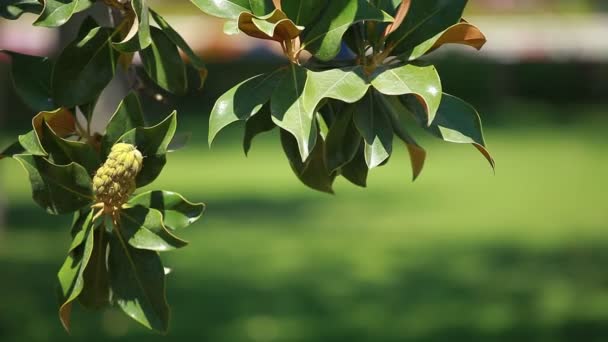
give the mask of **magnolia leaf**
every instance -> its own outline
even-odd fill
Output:
[[[303,32],[304,27],[298,26],[286,16],[287,15],[278,9],[265,16],[257,16],[251,13],[245,12],[241,13],[238,20],[238,27],[239,31],[256,38],[279,41],[280,42],[295,39]]]
[[[250,151],[253,139],[258,135],[273,130],[276,126],[272,119],[270,112],[269,106],[265,105],[259,113],[254,116],[247,121],[245,127],[245,132],[243,142],[243,148],[246,155],[248,155],[249,151]]]
[[[151,36],[149,18],[149,8],[146,0],[131,0],[130,2],[129,11],[124,19],[131,24],[131,26],[125,37],[121,42],[115,43],[113,45],[116,49],[122,52],[136,52],[147,48],[152,42],[153,37]]]
[[[321,15],[307,31],[303,40],[302,49],[308,50],[317,58],[323,61],[328,61],[332,59],[339,53],[342,43],[343,37],[349,27],[355,23],[363,21],[370,21],[389,22],[393,20],[392,18],[382,11],[374,7],[366,0],[331,0]]]
[[[186,228],[200,219],[206,207],[203,203],[191,203],[178,193],[167,191],[150,191],[137,195],[127,203],[131,206],[141,206],[157,210],[161,213],[163,222],[166,227],[174,231]]]
[[[227,35],[236,35],[241,32],[240,31],[238,27],[238,21],[234,20],[235,21],[227,21],[224,23],[223,32]]]
[[[94,0],[43,0],[44,6],[40,15],[34,23],[34,25],[48,27],[58,27],[64,25],[74,14],[85,10],[93,4]]]
[[[292,135],[284,130],[281,130],[281,140],[283,148],[292,169],[296,175],[304,184],[313,189],[332,194],[334,193],[332,186],[335,176],[329,172],[324,155],[324,144],[322,139],[318,136],[317,143],[312,152],[306,161],[302,162],[297,142]]]
[[[4,0],[0,6],[0,17],[11,20],[15,20],[19,18],[22,14],[27,13],[31,13],[38,14],[42,11],[43,7],[40,1],[36,0]]]
[[[39,135],[33,130],[25,134],[18,136],[18,140],[20,144],[24,150],[25,154],[40,156],[47,156],[47,152],[44,149],[39,139]]]
[[[318,18],[331,1],[321,0],[286,0],[282,1],[281,8],[296,25],[304,26],[306,27]]]
[[[63,166],[57,165],[50,162],[46,159],[38,156],[26,155],[16,155],[15,157],[28,172],[35,202],[51,214],[55,215],[69,213],[75,211],[84,206],[91,203],[93,197],[91,184],[92,180],[85,168],[75,163]]]
[[[227,126],[237,121],[245,121],[257,114],[260,110],[269,100],[283,79],[287,78],[284,69],[280,69],[273,72],[256,76],[241,83],[231,89],[220,97],[215,104],[210,115],[209,130],[209,144],[210,146],[218,133]]]
[[[43,133],[41,137],[43,147],[53,162],[59,165],[67,165],[73,162],[82,166],[87,170],[89,174],[94,174],[101,164],[101,162],[97,153],[93,146],[84,142],[74,141],[65,139],[58,136],[48,124],[44,122],[43,129]]]
[[[94,247],[88,263],[84,269],[83,277],[85,286],[78,297],[79,302],[85,307],[93,310],[100,309],[110,304],[110,296],[109,275],[106,260],[110,235],[103,229],[96,229],[93,233],[93,240]]]
[[[118,140],[122,136],[127,132],[135,128],[144,126],[143,112],[137,95],[133,92],[131,92],[122,100],[117,109],[107,124],[105,133],[102,138],[101,147],[102,154],[104,157],[108,155],[112,147]]]
[[[111,46],[112,34],[112,29],[102,28],[97,26],[85,32],[75,41],[71,43],[62,51],[55,64],[52,75],[51,84],[53,98],[57,104],[68,107],[86,104],[95,100],[112,79],[114,75],[118,54]],[[96,24],[89,17],[83,24],[83,30]]]
[[[144,157],[142,169],[136,178],[137,187],[142,187],[151,183],[159,176],[166,162],[166,155],[168,147],[174,136],[177,124],[176,112],[172,112],[165,120],[155,126],[146,128],[140,127],[133,129],[124,134],[118,141],[131,144],[137,147]]]
[[[354,115],[354,122],[365,142],[365,161],[370,169],[380,166],[389,158],[392,152],[393,134],[393,129],[390,120],[382,110],[380,110],[376,92],[370,91],[357,106]]]
[[[253,10],[251,5],[252,1],[248,0],[191,0],[200,10],[212,16],[229,19],[237,19],[242,12],[252,12]],[[253,0],[253,2],[257,2],[259,3],[264,0]],[[262,15],[266,13],[255,13]]]
[[[382,109],[391,120],[395,134],[404,142],[408,151],[412,168],[413,180],[415,181],[419,176],[423,170],[426,159],[426,152],[415,140],[407,130],[405,122],[407,117],[411,116],[411,112],[401,103],[397,97],[391,96],[380,96],[379,98]]]
[[[427,121],[430,125],[434,118],[441,101],[442,89],[441,81],[437,72],[434,66],[429,65],[406,64],[395,67],[382,67],[377,69],[374,74],[371,82],[374,88],[381,93],[387,95],[397,95],[414,94],[425,107],[427,114]]]
[[[1,51],[12,56],[11,71],[11,76],[16,92],[26,105],[37,111],[47,111],[57,108],[51,97],[51,81],[52,63],[48,58],[35,56],[26,55],[8,51]]]
[[[187,242],[178,238],[168,231],[163,222],[163,217],[160,211],[139,205],[121,209],[120,216],[119,228],[123,236],[132,247],[160,252],[168,251],[178,249],[186,246]]]
[[[315,113],[306,109],[304,104],[303,93],[307,77],[307,73],[306,69],[293,64],[288,67],[287,74],[281,81],[279,85],[273,93],[271,99],[271,110],[272,118],[276,125],[287,131],[295,137],[298,145],[302,161],[307,160],[317,140],[318,128],[314,117]]]
[[[75,134],[76,130],[76,120],[72,112],[65,108],[61,108],[54,111],[44,111],[37,114],[32,120],[32,125],[34,129],[39,136],[42,136],[43,132],[43,124],[46,123],[59,137],[66,137]]]
[[[108,259],[108,267],[110,275],[110,284],[113,301],[130,317],[146,327],[164,333],[168,330],[169,308],[166,300],[165,285],[165,274],[163,265],[157,252],[147,250],[137,249],[128,244],[120,231],[115,230],[110,241]]]
[[[177,47],[169,37],[160,29],[152,26],[151,31],[152,42],[149,47],[140,52],[143,66],[146,73],[158,86],[174,94],[184,94],[187,90],[187,83],[186,66],[179,53]]]
[[[150,12],[153,18],[165,34],[179,49],[185,53],[188,58],[191,65],[198,71],[199,79],[198,89],[202,89],[208,76],[208,70],[204,62],[191,48],[178,32],[173,29],[164,18],[157,13],[151,10]]]
[[[437,137],[449,142],[471,144],[479,150],[488,161],[494,170],[495,162],[486,147],[481,121],[478,112],[469,104],[458,98],[448,94],[443,94],[442,100],[435,120],[430,127],[425,127],[428,131]],[[405,97],[404,100],[408,108],[414,112],[419,120],[422,113],[419,103],[410,97]]]
[[[361,144],[362,138],[353,121],[353,114],[356,106],[348,106],[343,112],[339,113],[338,117],[329,130],[326,140],[326,149],[328,168],[330,172],[336,171],[353,160]]]
[[[396,9],[394,22],[388,25],[383,35],[387,36],[398,29],[403,23],[409,11],[411,4],[412,0],[398,0],[396,1],[390,1],[384,6],[391,5]],[[400,6],[395,6],[394,2],[401,2]],[[393,12],[388,12],[391,13]]]
[[[355,185],[365,188],[367,185],[367,180],[369,169],[367,163],[365,159],[365,145],[362,143],[352,161],[345,165],[341,168],[341,172],[342,176]]]
[[[78,250],[72,250],[69,254],[63,265],[58,273],[60,302],[59,314],[60,320],[67,332],[70,332],[71,322],[70,316],[73,301],[79,297],[85,287],[85,283],[83,274],[90,260],[94,247],[94,235],[92,232],[94,225],[92,221],[93,212],[90,212],[83,225],[84,247]]]
[[[403,54],[409,52],[417,46],[459,22],[467,2],[467,0],[427,0],[423,1],[412,1],[408,9],[406,18],[402,23],[395,31],[388,35],[386,42],[387,47],[398,54]]]

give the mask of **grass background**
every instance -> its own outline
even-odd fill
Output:
[[[605,341],[608,336],[608,207],[606,200],[608,165],[605,120],[587,116],[575,124],[512,125],[505,129],[490,128],[485,134],[498,164],[496,176],[473,147],[421,139],[430,156],[421,178],[413,184],[405,148],[399,148],[388,166],[372,171],[368,189],[355,188],[343,180],[338,181],[336,197],[309,191],[293,177],[274,133],[255,141],[251,156],[244,158],[237,136],[238,127],[223,136],[212,151],[197,139],[185,149],[171,155],[165,172],[152,187],[178,191],[193,200],[205,201],[209,208],[203,219],[182,234],[192,243],[187,249],[163,255],[166,264],[174,269],[168,280],[168,297],[173,309],[169,340],[244,341]],[[7,225],[0,235],[0,341],[66,341],[56,316],[55,275],[69,244],[67,237],[69,217],[50,217],[32,204],[25,174],[14,160],[0,162],[0,187],[8,204]],[[168,340],[137,326],[116,309],[94,314],[77,308],[73,315],[73,340],[102,341]],[[196,122],[181,123],[186,130]]]

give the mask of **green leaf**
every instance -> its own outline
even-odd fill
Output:
[[[35,56],[26,55],[8,51],[1,51],[12,56],[11,75],[16,92],[25,104],[36,111],[47,111],[57,108],[51,97],[51,81],[52,63],[48,58]]]
[[[118,107],[118,108],[109,121],[104,136],[102,137],[101,150],[104,157],[108,155],[112,147],[118,140],[122,136],[127,132],[138,127],[144,126],[144,121],[142,108],[136,93],[131,92],[122,100]]]
[[[288,68],[287,74],[273,93],[271,99],[271,110],[272,118],[276,125],[287,131],[295,137],[298,145],[302,161],[306,160],[314,147],[317,140],[318,128],[314,118],[315,112],[306,109],[304,103],[303,94],[308,72],[304,68],[291,64]]]
[[[353,121],[353,114],[356,106],[347,106],[343,112],[339,113],[338,117],[331,127],[327,136],[326,143],[326,149],[328,168],[331,172],[336,171],[353,160],[361,144],[362,138]]]
[[[94,238],[94,248],[88,263],[84,269],[83,277],[85,286],[78,297],[79,302],[85,307],[94,310],[103,308],[110,304],[110,295],[109,276],[106,260],[110,236],[104,229],[97,229],[93,232]]]
[[[270,112],[269,106],[267,105],[262,108],[261,112],[257,114],[251,118],[246,122],[245,128],[245,132],[243,142],[243,148],[246,155],[248,155],[252,145],[253,139],[258,135],[273,130],[276,126],[272,119]]]
[[[183,38],[179,34],[179,33],[172,28],[165,19],[155,12],[151,10],[152,16],[156,22],[160,27],[169,39],[180,49],[185,53],[188,58],[191,65],[198,71],[199,79],[199,83],[198,88],[202,89],[207,77],[208,73],[207,67],[202,59],[194,52]]]
[[[479,150],[488,161],[494,170],[495,162],[486,147],[481,121],[478,112],[469,104],[458,98],[448,94],[443,94],[442,101],[436,116],[435,120],[430,127],[425,127],[429,132],[447,142],[471,144]],[[411,109],[420,119],[421,111],[420,105],[413,99],[405,96],[404,100],[408,108]]]
[[[411,135],[406,128],[406,117],[411,116],[411,112],[406,108],[404,106],[396,96],[379,96],[380,103],[386,114],[390,117],[395,134],[404,142],[408,151],[412,168],[413,180],[417,179],[422,171],[426,160],[426,152],[415,140]]]
[[[282,9],[287,15],[296,25],[305,26],[305,27],[312,23],[324,10],[331,1],[319,0],[290,0],[288,1],[282,1]]]
[[[431,65],[427,65],[406,64],[399,66],[390,68],[384,67],[378,69],[374,74],[371,82],[374,88],[381,93],[387,95],[397,95],[414,94],[425,106],[427,114],[427,121],[430,125],[434,118],[441,101],[442,89],[441,81],[435,67]]]
[[[42,146],[36,131],[33,130],[25,134],[18,136],[18,140],[20,144],[23,148],[27,154],[39,156],[47,156],[47,153]]]
[[[367,0],[332,0],[323,12],[321,16],[311,27],[304,37],[302,48],[311,52],[314,56],[323,61],[328,61],[332,59],[339,53],[344,35],[349,27],[355,23],[363,21],[376,21],[385,22],[392,21],[392,18],[385,13],[369,4]]]
[[[174,192],[166,191],[150,191],[137,195],[127,203],[131,206],[141,206],[157,210],[162,214],[163,222],[166,227],[174,231],[186,228],[200,219],[205,209],[205,205],[201,203],[194,203],[190,202],[180,195]]]
[[[152,41],[151,45],[142,51],[140,53],[145,72],[158,86],[174,94],[184,94],[187,90],[187,85],[186,66],[180,55],[176,45],[171,40],[163,31],[155,27],[151,27],[151,33]]]
[[[272,13],[262,16],[257,16],[253,14],[245,12],[240,14],[238,21],[238,25],[239,31],[256,38],[268,40],[274,40],[279,42],[288,41],[299,37],[304,29],[304,27],[296,25],[291,19],[287,18],[286,14],[280,10],[276,9]]]
[[[262,16],[272,12],[275,8],[275,7],[272,0],[249,0],[250,4],[252,13],[258,16]]]
[[[411,1],[410,7],[406,17],[402,24],[393,32],[387,38],[387,46],[399,54],[406,54],[417,46],[439,34],[451,26],[459,22],[467,2],[467,0],[428,0],[424,1]]]
[[[237,19],[242,12],[252,12],[251,1],[249,0],[191,0],[193,4],[197,6],[202,11],[212,16],[229,19]],[[253,0],[256,2],[260,3],[260,0]],[[258,14],[266,14],[264,13],[255,13]]]
[[[63,25],[76,13],[83,11],[93,5],[93,0],[44,0],[44,7],[42,12],[38,18],[34,23],[34,25],[48,27],[58,27]]]
[[[41,157],[29,155],[16,155],[15,157],[28,172],[32,189],[34,200],[49,213],[57,215],[75,211],[84,206],[91,203],[93,197],[91,185],[92,181],[87,171],[80,165],[73,163],[69,165],[63,166],[56,165]]]
[[[334,193],[332,186],[335,179],[335,174],[329,172],[324,154],[324,143],[321,137],[318,137],[318,141],[309,157],[303,162],[300,155],[297,143],[293,136],[284,130],[281,130],[281,140],[283,148],[292,169],[296,175],[304,184],[313,189],[332,194]]]
[[[112,44],[116,49],[122,52],[136,52],[147,48],[152,42],[151,29],[149,21],[149,7],[146,0],[130,0],[132,13],[130,13],[131,26],[129,31],[125,38],[120,42]]]
[[[31,13],[38,14],[43,10],[43,5],[37,0],[3,0],[0,6],[0,17],[11,20],[15,20],[19,18],[22,14],[27,13]]]
[[[369,169],[365,159],[365,147],[362,143],[358,151],[352,161],[342,167],[341,172],[342,176],[355,185],[366,188],[367,184],[367,180]]]
[[[132,247],[160,252],[168,251],[178,249],[186,246],[187,242],[178,238],[168,231],[163,222],[163,217],[160,211],[144,207],[145,206],[137,205],[120,211],[120,224],[119,228],[125,238]]]
[[[143,166],[136,179],[137,187],[142,187],[151,183],[159,176],[166,162],[166,154],[168,150],[168,146],[172,140],[176,130],[177,122],[177,114],[174,112],[164,120],[155,126],[146,128],[140,127],[133,129],[123,135],[118,141],[131,144],[137,147],[144,157]]]
[[[58,273],[60,302],[59,315],[61,321],[66,331],[70,332],[71,321],[70,317],[72,305],[72,302],[78,298],[82,292],[85,286],[84,276],[83,275],[91,257],[94,247],[94,235],[92,232],[94,225],[92,221],[93,212],[90,212],[83,224],[83,236],[84,248],[71,250],[63,265]]]
[[[165,287],[165,272],[158,253],[147,250],[137,249],[127,244],[125,239],[116,230],[110,241],[108,263],[108,267],[110,275],[110,283],[113,299],[116,303],[127,315],[146,327],[163,333],[167,331],[169,318],[169,308],[166,300]]]
[[[5,158],[9,158],[15,156],[13,155],[22,154],[26,151],[25,150],[22,146],[19,141],[16,141],[10,145],[0,152],[0,160]]]
[[[82,166],[87,170],[89,174],[94,174],[101,164],[99,157],[95,149],[90,144],[82,142],[64,139],[60,137],[49,127],[48,123],[44,122],[43,126],[42,143],[49,156],[54,163],[60,165],[67,165],[73,162]]]
[[[239,120],[247,120],[259,112],[262,107],[268,102],[280,83],[286,76],[285,72],[281,69],[271,73],[259,75],[249,79],[239,84],[231,89],[220,97],[215,104],[210,115],[209,130],[209,144],[210,146],[218,133],[227,126]]]
[[[358,105],[354,115],[354,121],[355,125],[361,134],[365,142],[365,161],[370,169],[380,166],[389,158],[392,152],[393,130],[389,117],[380,109],[377,97],[377,93],[370,91]]]
[[[57,104],[68,107],[86,104],[95,100],[113,78],[118,57],[118,52],[111,48],[112,30],[95,26],[83,36],[68,45],[59,56],[53,70],[51,82],[53,98]],[[83,24],[83,29],[95,23],[89,18]]]

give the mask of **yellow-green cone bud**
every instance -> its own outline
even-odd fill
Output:
[[[127,201],[136,188],[136,177],[141,170],[143,159],[142,153],[135,148],[132,144],[118,143],[113,146],[109,155],[103,166],[98,169],[93,179],[93,189],[98,202],[102,202],[113,207],[119,207]]]

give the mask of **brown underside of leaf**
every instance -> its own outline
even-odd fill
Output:
[[[60,307],[59,312],[59,317],[62,324],[65,330],[69,333],[71,328],[71,315],[72,303],[71,302],[67,303],[66,303]]]
[[[480,29],[464,20],[446,30],[433,47],[432,50],[434,50],[445,44],[458,44],[467,45],[480,50],[485,44],[487,40],[484,34],[480,30]]]
[[[392,23],[386,28],[385,35],[386,36],[398,29],[399,27],[404,21],[406,17],[409,10],[411,4],[411,0],[403,0],[401,5],[399,7],[395,16],[394,22]]]
[[[483,146],[478,144],[473,144],[474,147],[482,153],[482,154],[490,164],[494,171],[496,166],[495,161],[488,150]]]
[[[282,7],[281,0],[273,0],[273,3],[276,9],[282,10]]]
[[[41,112],[32,119],[33,126],[39,136],[42,136],[43,132],[42,128],[43,122],[46,122],[51,129],[60,137],[66,137],[75,133],[76,129],[76,124],[74,116],[69,110],[63,108],[53,112]]]
[[[239,30],[250,36],[261,39],[269,40],[273,40],[281,42],[297,38],[302,33],[302,29],[287,17],[285,13],[280,10],[275,10],[270,16],[258,17],[250,13],[244,12],[239,16],[238,23]],[[253,21],[255,20],[262,20],[272,24],[276,24],[274,34],[270,36],[258,28]]]
[[[421,147],[414,144],[407,143],[406,146],[408,150],[412,167],[413,177],[414,182],[418,178],[422,171],[423,170],[426,158],[426,151]]]

